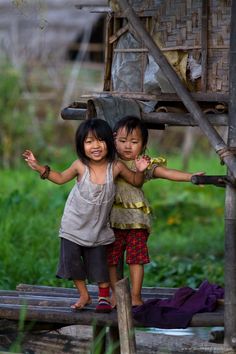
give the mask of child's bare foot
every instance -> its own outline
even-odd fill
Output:
[[[79,310],[83,309],[84,307],[92,303],[92,300],[90,296],[80,296],[79,300],[74,304],[72,305],[71,306],[72,309]]]
[[[143,305],[144,302],[143,301],[141,298],[142,297],[132,295],[132,306],[138,306]]]

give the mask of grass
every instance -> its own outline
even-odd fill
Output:
[[[211,282],[216,282],[223,286],[224,234],[224,188],[212,186],[206,186],[202,187],[193,185],[189,183],[180,183],[161,180],[154,180],[145,185],[145,194],[151,202],[153,222],[153,226],[149,241],[149,246],[152,263],[146,267],[145,276],[145,285],[152,285],[153,282],[163,286],[181,286],[185,285],[196,287],[206,278]],[[210,175],[225,175],[225,167],[221,166],[213,156],[206,159],[197,155],[191,162],[190,171],[204,171]],[[179,168],[181,162],[175,157],[169,160],[169,168]]]
[[[148,183],[144,187],[145,193],[151,204],[152,210],[153,226],[149,241],[149,247],[152,262],[145,267],[145,274],[144,285],[149,286],[180,286],[185,285],[196,286],[207,277],[210,282],[216,282],[223,285],[224,231],[223,219],[224,209],[224,189],[211,186],[200,187],[187,183],[179,183],[161,180],[156,180]],[[42,181],[35,172],[29,170],[24,165],[18,170],[1,170],[0,199],[1,238],[0,253],[0,289],[14,289],[18,283],[24,283],[59,286],[72,286],[71,282],[59,280],[55,277],[59,251],[58,231],[61,217],[67,196],[74,182],[59,187],[47,181]],[[212,155],[206,159],[202,156],[197,156],[191,161],[190,170],[195,171],[204,171],[208,174],[225,174],[225,167],[220,166],[216,158]],[[182,161],[174,156],[168,159],[170,168],[180,168]],[[60,169],[66,167],[60,162]],[[70,155],[66,159],[70,164]],[[52,164],[54,168],[59,165]]]

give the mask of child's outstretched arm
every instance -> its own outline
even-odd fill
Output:
[[[148,167],[150,162],[150,158],[146,155],[135,159],[135,163],[137,171],[135,172],[129,169],[123,162],[119,161],[116,162],[114,168],[114,178],[115,178],[119,175],[123,178],[129,183],[135,186],[140,187],[141,187],[144,181],[144,172],[147,168]]]
[[[77,176],[83,170],[83,166],[79,160],[75,161],[69,168],[62,172],[53,171],[50,167],[46,165],[46,166],[41,165],[35,157],[31,150],[25,150],[25,151],[22,155],[30,168],[38,172],[39,173],[41,178],[43,179],[47,179],[54,183],[59,184],[63,184],[71,180]]]
[[[160,166],[158,166],[154,169],[153,174],[153,178],[159,178],[166,179],[174,181],[185,182],[190,182],[193,175],[202,175],[206,174],[204,172],[190,173],[174,169],[170,169],[165,167]]]

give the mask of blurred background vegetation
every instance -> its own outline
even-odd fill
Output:
[[[65,92],[75,66],[74,62],[65,59],[59,64],[54,62],[54,71],[43,62],[26,61],[21,65],[17,65],[6,55],[0,55],[0,173],[1,177],[0,190],[0,289],[13,289],[20,283],[66,286],[72,286],[71,282],[62,281],[55,278],[59,248],[58,230],[65,202],[73,182],[60,186],[41,180],[38,175],[27,167],[21,155],[26,148],[32,149],[41,162],[60,170],[66,168],[76,157],[74,146],[74,134],[79,122],[63,121],[59,114],[63,104],[67,105],[84,93],[94,90],[102,91],[103,77],[103,65],[84,64],[79,66],[73,95],[68,102],[64,103]],[[224,189],[212,186],[199,187],[188,183],[179,183],[161,180],[147,182],[143,189],[151,204],[153,226],[149,241],[151,263],[145,267],[145,276],[144,285],[149,286],[160,286],[177,287],[186,285],[196,287],[205,279],[223,285],[224,281]],[[191,172],[204,171],[209,175],[222,175],[226,173],[225,169],[203,135],[198,128],[194,128],[194,142],[187,160],[184,155],[183,144],[187,128],[168,128],[163,131],[150,130],[149,153],[152,156],[162,155],[167,157],[169,168],[186,169]]]

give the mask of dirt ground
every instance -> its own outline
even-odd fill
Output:
[[[92,326],[71,326],[69,327],[65,327],[57,331],[40,333],[36,334],[31,334],[24,338],[21,345],[22,353],[39,354],[57,354],[66,353],[87,354],[96,353],[92,348]],[[232,352],[221,344],[212,343],[205,339],[190,335],[171,335],[151,333],[144,331],[136,330],[135,338],[136,340],[136,354],[162,354],[166,353],[177,354],[181,353],[188,354],[201,354],[205,353],[218,354],[224,353],[231,354]],[[108,343],[108,348],[104,354],[111,354],[111,352]],[[1,343],[1,347],[3,348],[3,343]],[[0,353],[4,353],[1,350],[0,348]]]

